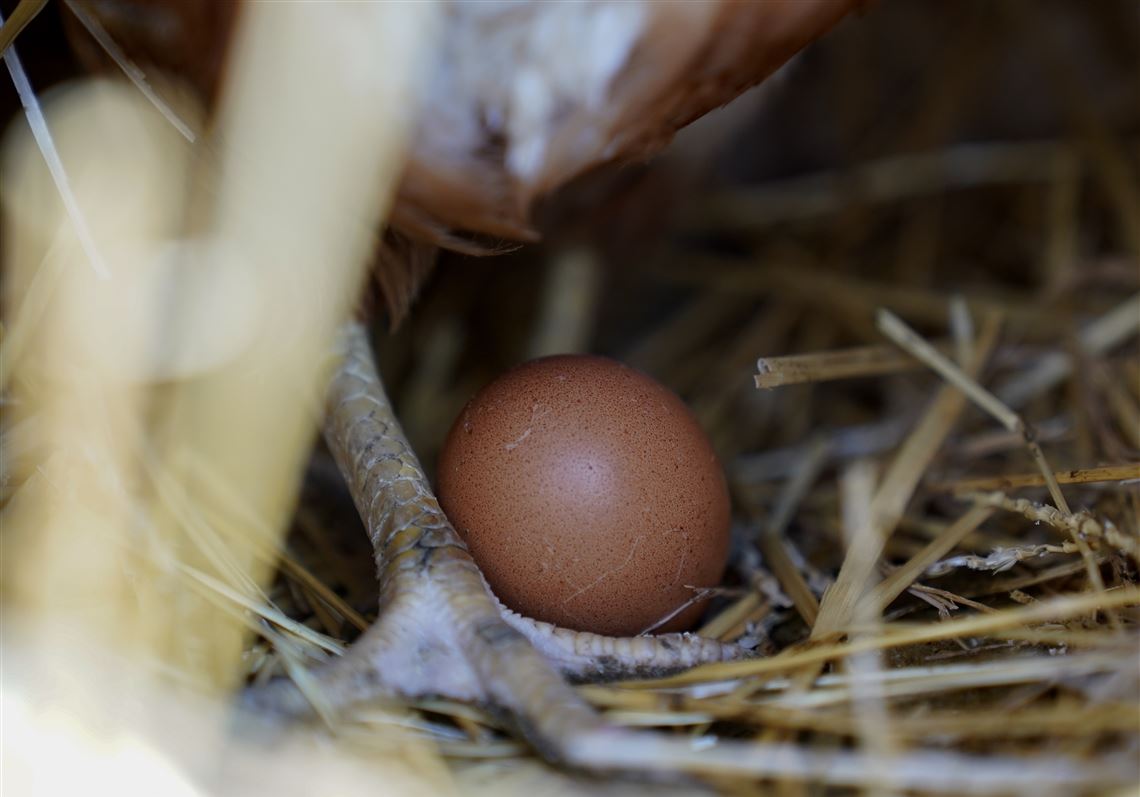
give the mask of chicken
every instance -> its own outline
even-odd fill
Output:
[[[453,0],[446,4],[438,58],[414,117],[416,130],[384,245],[379,249],[375,272],[394,324],[405,315],[434,262],[427,247],[438,246],[471,254],[493,253],[499,241],[533,241],[539,236],[529,220],[533,204],[577,176],[607,162],[645,159],[666,147],[676,131],[762,81],[806,45],[868,0],[729,0],[678,2],[591,0],[563,3]],[[227,45],[241,16],[238,4],[161,0],[142,4],[117,0],[80,0],[117,43],[139,64],[177,76],[209,103],[217,99],[224,77]],[[74,46],[89,65],[106,65],[107,57],[72,18]]]
[[[446,4],[438,52],[418,108],[397,110],[413,114],[415,132],[375,271],[394,319],[406,313],[431,264],[425,246],[486,253],[501,239],[526,242],[538,236],[529,219],[534,202],[600,163],[648,157],[663,148],[677,130],[764,79],[795,53],[861,4],[860,0],[670,2],[589,0],[579,3],[496,1]],[[456,532],[444,516],[386,398],[360,323],[345,330],[343,360],[327,391],[325,434],[367,526],[381,579],[381,617],[347,654],[312,673],[323,709],[333,711],[379,695],[440,695],[483,703],[501,714],[549,760],[600,768],[614,743],[637,736],[609,726],[572,691],[562,677],[584,680],[660,673],[751,654],[737,646],[685,634],[619,639],[560,629],[515,615],[496,601]],[[223,92],[228,40],[242,13],[237,5],[168,0],[145,3],[90,0],[73,5],[101,25],[119,46],[146,69],[169,72],[189,84],[209,105]],[[246,705],[279,714],[307,714],[311,702],[290,681],[281,681],[245,694]],[[92,64],[103,57],[79,25],[73,33],[77,48]]]

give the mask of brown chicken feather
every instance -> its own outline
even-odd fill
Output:
[[[610,161],[646,158],[663,148],[679,129],[758,83],[810,42],[867,0],[798,0],[794,2],[721,0],[678,2],[588,0],[578,3],[513,2],[447,2],[438,56],[417,112],[417,128],[384,243],[378,249],[376,272],[393,323],[402,318],[431,269],[434,246],[474,254],[490,254],[502,248],[496,241],[532,241],[539,237],[529,218],[535,201],[591,168]],[[240,17],[237,4],[171,0],[84,0],[83,4],[130,56],[144,67],[174,73],[210,104],[218,95],[231,34]],[[81,55],[93,64],[104,59],[78,26],[73,32]]]

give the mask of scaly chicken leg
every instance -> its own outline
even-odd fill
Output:
[[[314,673],[322,705],[334,711],[383,694],[410,698],[440,696],[478,702],[500,713],[550,760],[564,760],[569,741],[594,732],[612,732],[554,670],[578,680],[596,680],[671,672],[705,662],[726,660],[749,655],[746,649],[689,634],[620,638],[571,631],[521,617],[501,606],[487,588],[478,567],[441,510],[387,400],[362,326],[354,323],[344,331],[344,356],[329,387],[325,437],[349,485],[372,542],[380,580],[380,619],[345,655]],[[246,694],[249,705],[290,714],[309,712],[309,700],[288,681]]]

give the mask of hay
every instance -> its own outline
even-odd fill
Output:
[[[470,394],[499,370],[528,355],[581,348],[619,356],[673,386],[695,410],[719,449],[732,485],[736,522],[731,570],[699,632],[756,645],[766,656],[700,667],[665,679],[579,687],[580,694],[618,725],[661,732],[644,743],[594,752],[614,766],[658,775],[677,792],[844,791],[1125,793],[1140,772],[1140,200],[1140,118],[1112,99],[1140,87],[1124,67],[1140,45],[1109,3],[1089,8],[884,3],[791,70],[762,111],[761,130],[800,128],[812,140],[813,109],[831,97],[864,96],[833,108],[834,140],[764,143],[807,161],[794,177],[753,163],[746,130],[721,157],[731,181],[675,177],[668,160],[633,182],[624,199],[593,209],[551,206],[549,243],[491,261],[447,258],[401,332],[377,334],[380,363],[410,437],[429,469],[452,417]],[[553,770],[481,708],[442,700],[364,706],[336,717],[307,683],[306,667],[343,652],[376,613],[376,588],[366,539],[326,454],[314,451],[287,538],[278,541],[278,520],[291,511],[283,465],[234,478],[207,456],[175,455],[149,400],[113,371],[113,394],[33,405],[50,381],[38,328],[58,314],[62,253],[82,266],[90,246],[35,229],[39,255],[30,261],[5,230],[5,268],[27,274],[6,305],[0,374],[4,390],[3,479],[5,645],[20,652],[3,691],[18,723],[87,751],[24,698],[53,699],[46,684],[70,683],[84,720],[96,727],[122,703],[153,702],[120,723],[170,767],[147,769],[133,752],[106,773],[147,772],[164,785],[192,772],[199,788],[215,792],[490,791],[635,794],[655,788],[624,777],[590,777]],[[218,710],[222,684],[291,675],[318,709],[322,722],[289,731],[287,756],[238,745]],[[915,6],[926,28],[945,24],[946,49],[928,53],[898,107],[876,89],[915,71],[903,52],[869,67],[877,36],[916,35]],[[986,105],[1012,102],[1027,63],[1041,93],[1031,129],[1002,140],[1012,121]],[[224,447],[250,444],[253,410],[212,431]],[[223,406],[188,411],[184,433],[200,434]],[[296,419],[290,450],[299,462],[313,418]],[[1052,39],[1068,23],[1099,46]],[[88,679],[67,664],[102,649]],[[185,719],[187,744],[160,721],[164,713]],[[963,42],[977,42],[971,68],[955,69]],[[90,458],[59,457],[63,432]],[[138,522],[139,506],[157,508],[153,528]],[[983,78],[998,46],[1012,54]],[[94,635],[79,653],[59,640]],[[74,546],[75,530],[99,544]],[[979,127],[994,140],[968,140]]]

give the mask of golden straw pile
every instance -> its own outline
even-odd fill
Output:
[[[336,69],[377,63],[372,90],[406,96],[436,19],[368,5],[370,38],[324,25],[303,3],[246,42],[224,118],[234,131],[206,169],[151,104],[123,86],[95,83],[42,97],[68,183],[62,189],[23,125],[10,126],[3,147],[2,483],[4,771],[14,793],[48,793],[101,781],[142,793],[650,793],[804,794],[844,783],[845,755],[873,765],[876,792],[976,793],[1006,781],[1027,793],[1128,794],[1140,779],[1140,122],[1136,34],[1123,29],[1128,5],[887,3],[822,43],[755,101],[696,130],[672,158],[604,180],[605,202],[589,179],[546,208],[547,243],[496,259],[446,258],[400,332],[377,331],[378,361],[405,427],[429,471],[452,418],[475,389],[513,362],[553,351],[596,350],[644,369],[680,393],[710,433],[728,473],[735,507],[733,560],[699,633],[755,646],[757,658],[705,666],[665,679],[578,687],[613,722],[692,740],[667,782],[553,770],[479,708],[442,701],[364,706],[345,719],[284,728],[268,747],[232,719],[227,702],[234,688],[304,671],[343,650],[375,616],[376,586],[369,546],[334,466],[315,438],[324,355],[336,320],[358,293],[369,232],[325,207],[342,172],[367,168],[384,178],[367,193],[337,200],[382,216],[397,175],[406,121],[354,103]],[[355,133],[345,148],[315,152],[256,114],[277,102],[280,115]],[[718,756],[718,739],[750,740],[782,757]],[[629,750],[631,768],[652,770],[653,749]],[[355,56],[329,62],[324,45]],[[282,228],[311,234],[281,242]]]

